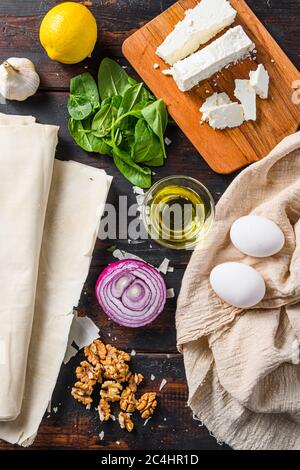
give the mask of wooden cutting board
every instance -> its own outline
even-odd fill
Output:
[[[163,75],[162,70],[169,68],[155,53],[157,47],[171,31],[179,20],[183,19],[185,10],[192,8],[199,2],[195,0],[181,0],[129,37],[123,44],[123,52],[125,56],[155,95],[165,101],[172,117],[214,171],[225,174],[232,172],[264,157],[286,136],[296,131],[300,124],[300,106],[292,102],[293,82],[300,79],[300,73],[243,0],[231,0],[231,4],[238,12],[237,18],[233,26],[240,24],[255,43],[257,52],[253,58],[232,66],[199,85],[189,92],[184,93],[179,91],[172,77]],[[248,79],[250,70],[255,70],[260,62],[264,65],[270,74],[270,91],[268,100],[257,99],[258,118],[256,122],[248,121],[238,128],[222,131],[214,130],[207,124],[200,125],[201,114],[199,109],[203,102],[214,92],[227,92],[233,101],[237,101],[233,94],[235,78]],[[159,64],[159,69],[155,70],[153,64]]]

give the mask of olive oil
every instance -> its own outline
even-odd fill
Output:
[[[176,185],[168,185],[157,192],[151,201],[150,210],[150,219],[153,231],[158,235],[159,239],[165,240],[174,245],[180,245],[192,242],[196,240],[203,227],[205,219],[205,208],[203,200],[196,192],[189,188]]]
[[[152,188],[146,194],[143,206],[143,218],[146,229],[152,238],[165,247],[177,249],[191,249],[195,247],[199,240],[207,234],[211,227],[214,220],[214,203],[212,197],[206,188],[199,182],[193,178],[182,176],[172,176],[163,179],[154,184]]]

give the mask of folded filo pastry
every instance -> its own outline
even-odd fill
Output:
[[[40,259],[34,318],[28,360],[25,390],[21,413],[16,420],[0,423],[0,439],[26,446],[32,443],[53,392],[66,349],[70,327],[73,319],[73,308],[78,304],[82,289],[88,273],[93,251],[111,180],[105,171],[71,161],[65,162],[55,160],[44,231]]]
[[[23,395],[25,376],[34,309],[40,251],[44,226],[44,222],[52,174],[57,139],[58,127],[36,124],[30,116],[27,125],[19,125],[27,120],[22,117],[16,118],[17,125],[6,125],[11,121],[4,115],[0,119],[0,140],[1,144],[0,159],[0,277],[1,293],[0,316],[0,375],[1,379],[0,396],[0,420],[14,420],[20,412]]]

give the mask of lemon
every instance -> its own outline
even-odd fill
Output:
[[[42,45],[50,58],[59,62],[66,64],[74,64],[83,60],[92,53],[97,39],[97,25],[94,17],[87,7],[81,4],[72,2],[64,2],[51,9],[45,16],[40,27],[40,40]]]

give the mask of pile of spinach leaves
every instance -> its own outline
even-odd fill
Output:
[[[90,73],[84,73],[71,79],[70,88],[70,96],[68,102],[68,110],[70,115],[69,126],[69,131],[77,144],[88,152],[95,152],[108,155],[112,157],[117,168],[131,183],[142,188],[149,188],[151,184],[151,167],[158,167],[163,165],[166,157],[164,135],[168,122],[168,115],[165,104],[162,100],[156,100],[146,88],[143,83],[138,83],[128,75],[121,66],[109,58],[104,58],[100,65],[98,75],[98,86]]]

